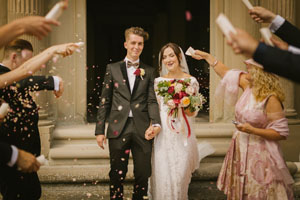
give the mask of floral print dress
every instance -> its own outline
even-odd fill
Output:
[[[294,199],[293,195],[292,184],[294,182],[282,157],[282,154],[278,142],[265,139],[259,136],[245,133],[237,130],[233,135],[229,149],[225,157],[219,176],[217,184],[218,189],[223,191],[227,195],[227,199],[242,200],[248,199],[255,200],[289,200]],[[273,129],[286,138],[289,133],[288,124],[283,112],[281,113],[265,113],[265,107],[269,96],[261,102],[256,101],[251,88],[247,88],[239,99],[235,106],[235,117],[237,122],[244,123],[248,123],[257,128]],[[239,75],[244,72],[230,70],[225,76],[222,84],[232,86],[232,83],[238,84]],[[232,95],[238,95],[238,87],[232,87],[235,89],[230,91]]]

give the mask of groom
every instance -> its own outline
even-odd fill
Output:
[[[148,179],[151,174],[151,162],[152,140],[146,140],[145,135],[146,129],[150,126],[154,136],[160,132],[160,118],[158,106],[154,90],[154,80],[156,73],[155,69],[139,61],[139,56],[141,55],[144,45],[144,41],[148,40],[149,34],[139,27],[131,27],[125,31],[125,39],[124,46],[127,50],[127,54],[124,60],[107,65],[97,118],[96,130],[95,133],[98,145],[103,149],[106,142],[106,138],[104,134],[105,128],[105,122],[108,122],[107,136],[109,140],[110,163],[111,167],[109,175],[110,177],[110,193],[111,199],[123,199],[123,184],[127,171],[129,155],[131,149],[133,160],[135,181],[133,195],[134,200],[147,199]]]

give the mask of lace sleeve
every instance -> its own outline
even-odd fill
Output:
[[[216,89],[215,95],[215,99],[217,103],[222,103],[219,101],[225,101],[225,103],[231,106],[234,106],[236,103],[238,99],[239,87],[239,82],[240,74],[244,73],[248,73],[247,72],[239,70],[229,70],[225,75],[219,84]]]

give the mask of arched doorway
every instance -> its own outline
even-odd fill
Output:
[[[186,0],[175,2],[169,0],[161,1],[155,0],[151,1],[141,0],[123,1],[113,0],[108,2],[104,1],[87,1],[87,103],[87,122],[95,122],[106,65],[109,63],[119,61],[125,58],[126,52],[123,46],[124,40],[124,30],[129,27],[134,26],[139,26],[144,28],[150,35],[150,39],[145,44],[141,59],[145,63],[157,68],[157,56],[160,49],[163,45],[169,42],[173,42],[178,44],[185,50],[190,46],[207,51],[209,51],[209,7],[210,3],[209,0],[202,1]],[[208,99],[209,95],[209,72],[208,67],[204,61],[196,61],[191,58],[187,58],[190,69],[190,73],[198,79],[201,87],[201,91]],[[208,109],[209,105],[208,101],[204,109],[200,115],[204,116],[208,116]]]

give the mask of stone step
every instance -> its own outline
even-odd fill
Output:
[[[78,164],[84,164],[86,160],[87,164],[106,163],[109,157],[108,148],[104,150],[100,149],[97,145],[94,134],[95,124],[89,124],[87,125],[83,125],[61,126],[56,127],[53,133],[53,140],[51,148],[49,154],[50,164],[52,165],[59,164],[57,165],[66,164],[74,164],[74,162]],[[201,124],[196,124],[194,129],[199,143],[203,141],[209,142],[216,150],[212,156],[217,156],[217,157],[225,155],[230,144],[232,134],[233,130],[232,124],[226,123],[222,123],[214,125],[207,123],[199,123]]]
[[[73,141],[71,140],[67,142],[59,142],[59,141],[53,144],[50,150],[49,154],[49,158],[53,160],[56,159],[108,159],[109,154],[108,150],[108,146],[103,150],[100,148],[98,146],[95,139],[93,140],[85,140]],[[215,149],[215,154],[214,152],[213,156],[223,156],[226,154],[230,141],[225,140],[221,138],[220,139],[216,139],[214,140],[210,139],[204,140],[210,143]],[[199,143],[203,142],[199,139]]]
[[[71,165],[69,166],[42,166],[38,173],[42,184],[43,191],[41,199],[53,200],[68,199],[76,200],[83,199],[109,199],[109,188],[108,183],[109,179],[108,175],[109,169],[109,165],[93,165],[77,166]],[[216,186],[216,182],[222,163],[201,163],[200,166],[193,175],[192,181],[189,187],[189,200],[211,200],[215,199],[217,200],[226,199],[222,192],[217,190]],[[132,164],[129,164],[129,169],[126,177],[124,189],[125,199],[130,199],[131,197],[133,177],[133,169]],[[300,199],[300,184],[295,184],[294,189],[295,199]],[[294,174],[296,165],[293,163],[288,162],[287,165],[292,174]]]
[[[197,137],[202,138],[231,138],[233,133],[235,129],[234,125],[230,123],[196,123],[194,124],[193,125],[193,130],[195,133]],[[79,139],[94,139],[95,137],[94,133],[95,129],[95,124],[89,124],[85,125],[81,125],[63,126],[57,126],[54,131],[53,136],[54,139],[57,140]]]

